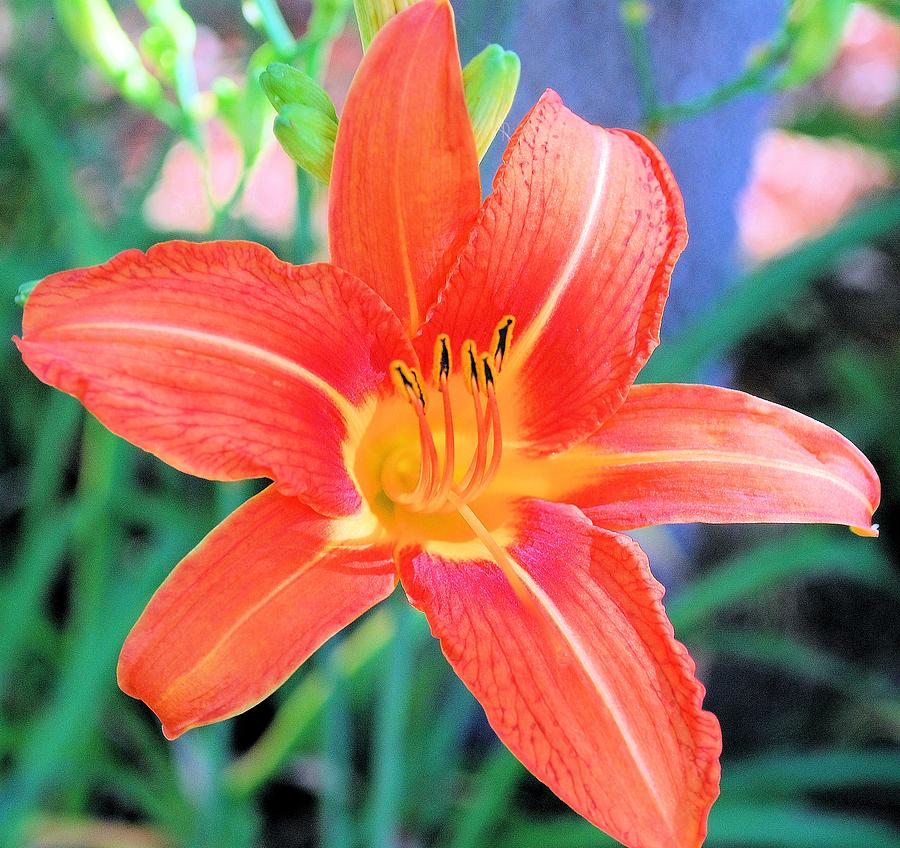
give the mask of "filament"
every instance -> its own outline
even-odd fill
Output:
[[[483,493],[497,474],[502,460],[502,431],[500,409],[496,393],[494,370],[499,371],[508,352],[515,318],[507,315],[496,327],[492,353],[479,356],[473,341],[467,340],[462,347],[464,378],[471,396],[476,435],[475,449],[467,468],[458,483],[454,482],[457,442],[455,436],[450,379],[452,367],[448,335],[442,334],[436,339],[433,377],[442,396],[444,436],[443,465],[441,464],[425,411],[425,395],[416,370],[398,361],[391,366],[395,384],[406,396],[417,416],[421,456],[418,480],[412,491],[394,497],[395,501],[419,512],[447,512],[456,510]]]

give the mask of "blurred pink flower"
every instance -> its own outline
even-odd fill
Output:
[[[856,4],[847,25],[841,49],[833,67],[822,81],[822,89],[825,96],[847,109],[868,115],[876,115],[884,111],[895,102],[900,92],[900,24],[866,5]]]
[[[158,182],[145,201],[144,212],[147,223],[161,231],[177,231],[196,234],[208,234],[212,229],[216,210],[224,207],[238,188],[243,164],[243,157],[237,140],[217,121],[211,121],[208,126],[205,164],[196,150],[186,141],[178,141],[168,153]],[[280,238],[289,236],[295,227],[297,186],[295,166],[273,139],[264,149],[249,174],[243,194],[233,211],[236,216],[245,218],[260,233]]]
[[[212,120],[206,125],[206,145],[202,155],[186,141],[177,141],[167,155],[159,179],[144,203],[144,215],[149,225],[159,231],[203,235],[212,231],[217,210],[225,206],[239,189],[244,162],[239,142],[220,121]],[[269,132],[268,141],[248,175],[242,194],[230,214],[245,220],[261,234],[277,238],[287,238],[294,230],[296,219],[297,180],[295,167]],[[211,30],[200,26],[194,56],[200,90],[208,90],[217,77],[227,76],[242,84],[237,68],[242,64],[243,43],[227,43]]]
[[[840,141],[815,139],[778,130],[769,130],[758,138],[749,185],[739,200],[738,215],[741,246],[746,256],[754,261],[764,261],[829,228],[863,195],[890,183],[890,169],[883,160],[856,145]]]

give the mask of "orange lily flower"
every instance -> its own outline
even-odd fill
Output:
[[[815,521],[847,524],[871,534],[879,481],[867,459],[838,433],[791,410],[732,391],[707,386],[631,384],[655,347],[673,265],[687,241],[681,196],[662,156],[639,134],[588,125],[548,91],[512,136],[490,197],[481,204],[476,153],[464,99],[452,12],[446,0],[422,0],[391,20],[375,38],[356,75],[339,125],[330,190],[331,264],[289,266],[255,243],[167,243],[43,280],[27,302],[20,351],[38,378],[75,396],[110,429],[183,471],[220,481],[269,476],[274,484],[239,508],[179,564],[152,599],[123,646],[118,672],[120,687],[155,710],[168,737],[235,715],[266,697],[323,642],[402,584],[411,603],[425,613],[451,665],[482,704],[497,734],[526,767],[583,816],[627,845],[651,848],[699,846],[718,787],[721,737],[686,649],[675,640],[643,551],[620,531],[660,522]]]

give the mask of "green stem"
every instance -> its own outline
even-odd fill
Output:
[[[276,0],[253,0],[259,13],[261,22],[267,38],[273,46],[279,58],[285,61],[291,61],[295,55],[297,47],[296,42],[281,12]]]
[[[403,606],[397,613],[397,628],[381,687],[375,720],[372,778],[373,785],[368,812],[369,845],[373,848],[393,848],[397,841],[404,785],[404,739],[412,682],[413,633],[412,619],[415,614],[403,601],[398,599]]]
[[[683,102],[665,105],[660,104],[648,114],[647,124],[648,130],[653,133],[671,124],[696,117],[719,107],[749,92],[766,93],[773,91],[771,79],[774,69],[784,58],[790,45],[790,38],[785,30],[781,30],[775,37],[753,60],[742,73],[707,93]]]
[[[642,121],[646,127],[651,121],[652,117],[660,111],[660,102],[655,78],[647,30],[647,21],[649,13],[645,0],[620,0],[620,16],[629,46],[637,80],[638,92],[642,107]]]

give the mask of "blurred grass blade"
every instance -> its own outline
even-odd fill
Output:
[[[705,848],[895,848],[900,842],[900,832],[877,821],[789,804],[734,804],[718,802],[712,809],[709,821],[709,835],[704,843]],[[613,848],[619,844],[582,819],[572,816],[513,825],[491,848],[546,848],[550,846],[564,846],[568,848]]]
[[[249,795],[278,772],[291,755],[311,743],[330,690],[329,683],[318,669],[304,672],[299,682],[283,701],[271,723],[256,743],[240,758],[229,767],[227,779],[231,790],[240,795]],[[396,625],[393,611],[383,608],[372,612],[344,638],[335,658],[336,668],[350,681],[353,688],[364,688],[365,678],[370,675],[394,634]],[[414,625],[420,637],[427,631],[427,625],[416,617]]]
[[[729,287],[721,300],[690,323],[672,340],[664,340],[660,351],[648,362],[641,375],[641,382],[668,382],[696,380],[703,365],[720,358],[734,346],[773,317],[789,310],[792,301],[816,278],[832,267],[849,250],[887,236],[900,226],[900,193],[894,192],[860,207],[849,214],[830,232],[752,271]]]
[[[329,694],[325,704],[322,726],[322,759],[323,769],[319,802],[321,848],[351,848],[353,843],[352,820],[350,809],[350,798],[352,778],[353,730],[348,704],[346,680],[341,667],[338,652],[341,642],[324,647],[321,665],[329,688]]]
[[[482,708],[457,676],[451,671],[442,654],[435,659],[440,663],[444,686],[439,694],[433,687],[426,692],[428,697],[438,696],[440,706],[436,716],[431,705],[418,703],[418,714],[422,715],[421,744],[416,744],[414,765],[410,770],[412,784],[433,786],[433,791],[417,799],[412,811],[421,827],[429,831],[450,818],[454,800],[454,788],[461,778],[463,761],[466,753],[465,737],[477,720]]]
[[[852,787],[882,786],[900,789],[900,751],[893,749],[878,750],[826,750],[810,753],[784,754],[726,763],[723,769],[722,792],[735,798],[762,797],[814,792],[819,793]]]
[[[712,571],[702,575],[673,596],[667,604],[668,615],[680,635],[701,625],[724,608],[756,599],[794,580],[830,572],[861,581],[881,590],[889,586],[897,593],[897,581],[884,557],[884,551],[876,544],[848,535],[842,541],[826,530],[806,529],[783,538],[764,543],[719,565]]]
[[[815,809],[789,804],[720,804],[713,806],[710,817],[710,834],[706,844],[710,848],[741,845],[751,848],[846,848],[896,848],[900,843],[900,832],[879,822],[842,813]]]
[[[394,848],[398,835],[401,805],[404,790],[405,734],[412,683],[412,665],[414,646],[413,618],[425,618],[411,609],[402,597],[396,596],[387,602],[395,605],[397,626],[390,648],[385,672],[378,689],[378,701],[373,729],[373,743],[372,784],[366,817],[368,834],[366,844],[375,848]]]
[[[65,467],[70,456],[71,446],[82,418],[80,406],[74,399],[61,393],[53,393],[47,399],[33,448],[18,548],[8,576],[3,582],[0,594],[0,692],[4,691],[6,682],[20,651],[30,636],[32,619],[41,613],[40,604],[60,564],[76,520],[77,509],[71,504],[56,508],[53,501],[60,495]]]
[[[836,690],[856,700],[861,710],[873,710],[880,715],[894,692],[888,676],[868,672],[843,659],[798,641],[790,636],[777,632],[744,629],[733,629],[716,626],[696,634],[692,639],[693,644],[712,655],[739,659],[782,671],[792,677]]]
[[[490,844],[492,848],[548,848],[548,846],[558,846],[566,848],[621,848],[621,844],[596,828],[585,820],[572,815],[551,817],[539,821],[522,818],[514,819],[512,824],[502,836]]]
[[[504,746],[498,745],[493,752],[486,758],[473,778],[470,797],[457,817],[457,828],[449,843],[449,848],[479,848],[483,845],[496,844],[490,839],[502,821],[512,818],[510,807],[515,791],[527,771]],[[565,840],[561,842],[550,840],[542,845],[569,845]],[[591,831],[595,837],[599,832],[591,826]],[[611,839],[609,844],[616,845]]]

